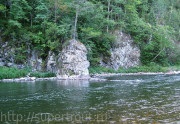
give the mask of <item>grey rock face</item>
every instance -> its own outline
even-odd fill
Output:
[[[82,78],[89,77],[89,73],[88,69],[89,65],[90,65],[88,60],[87,59],[87,50],[85,46],[80,42],[75,40],[70,40],[66,46],[63,49],[59,56],[58,61],[58,72],[57,77],[60,78]]]
[[[0,47],[1,45],[0,52],[0,66],[2,66],[15,67],[16,65],[14,62],[14,53],[15,53],[14,49],[10,46],[9,47],[8,42],[2,42],[1,37],[0,40]]]
[[[31,54],[31,56],[29,60],[27,61],[29,61],[29,65],[32,67],[33,71],[41,71],[42,69],[43,61],[42,63],[42,58],[40,58],[37,51],[33,50]]]
[[[109,59],[107,64],[101,63],[103,66],[107,66],[112,68],[116,70],[118,70],[120,67],[127,68],[136,66],[140,64],[140,50],[133,42],[133,41],[130,36],[120,31],[115,31],[116,40],[111,50],[111,55],[110,59]]]
[[[47,60],[47,64],[46,67],[47,65],[46,70],[54,73],[58,72],[57,71],[57,67],[55,54],[51,51],[49,51]]]
[[[0,61],[0,66],[4,66],[6,64],[4,62]]]

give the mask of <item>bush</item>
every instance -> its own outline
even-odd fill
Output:
[[[27,75],[29,71],[28,69],[22,69],[12,68],[4,67],[0,67],[0,79],[5,79],[18,78],[23,77]]]
[[[3,79],[11,79],[16,78],[25,77],[29,74],[27,73],[30,73],[30,77],[44,78],[47,77],[53,77],[57,76],[53,73],[49,72],[31,72],[30,69],[26,68],[24,69],[12,68],[4,67],[0,67],[0,80]]]
[[[55,77],[56,76],[55,73],[47,72],[31,72],[30,74],[30,78],[31,77],[43,78],[48,77]]]
[[[118,73],[130,73],[145,72],[165,72],[168,70],[164,67],[160,66],[156,64],[149,64],[151,65],[143,66],[134,67],[127,69],[120,68],[118,71]]]
[[[179,47],[176,43],[175,45],[174,43],[173,48],[174,49],[170,49],[168,52],[168,58],[170,65],[180,65],[180,45]]]
[[[94,74],[99,73],[97,74],[106,73],[130,73],[145,72],[166,72],[170,70],[172,70],[171,67],[163,67],[155,63],[150,63],[150,64],[142,66],[132,67],[127,69],[125,68],[119,68],[117,71],[111,68],[106,68],[101,66],[97,67],[90,67],[89,70],[90,74]],[[173,67],[173,71],[174,70],[175,70],[179,69],[177,67]]]
[[[102,67],[103,66],[100,66],[96,67],[90,67],[89,70],[90,74],[103,73],[115,73],[116,71],[110,68]]]

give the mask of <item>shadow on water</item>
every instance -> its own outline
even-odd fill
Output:
[[[17,123],[23,124],[28,123],[36,124],[34,123],[43,124],[49,123],[51,124],[68,123],[100,123],[104,124],[115,123],[119,124],[128,123],[180,123],[180,75],[137,75],[135,76],[117,76],[107,77],[108,80],[104,82],[90,82],[87,80],[74,80],[52,81],[46,81],[30,83],[0,83],[0,106],[1,114],[0,123],[8,123],[12,124]]]

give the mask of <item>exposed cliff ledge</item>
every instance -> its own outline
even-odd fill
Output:
[[[65,78],[89,78],[89,73],[88,69],[89,65],[90,65],[88,60],[87,59],[87,50],[85,46],[80,42],[75,40],[71,40],[69,41],[68,41],[62,51],[59,55],[58,62],[57,61],[58,68],[57,77],[61,79],[63,78],[67,79]]]
[[[112,48],[111,49],[111,54],[110,58],[107,61],[107,63],[101,62],[101,65],[104,66],[112,68],[116,70],[117,70],[121,67],[127,68],[136,66],[140,64],[140,49],[134,44],[132,39],[131,39],[130,35],[128,35],[120,31],[115,31],[114,36],[115,34],[116,38],[115,43],[114,43]]]

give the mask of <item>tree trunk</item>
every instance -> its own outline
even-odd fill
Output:
[[[30,14],[30,18],[31,28],[33,25],[33,17],[31,12]]]
[[[108,0],[108,13],[107,18],[109,21],[110,15],[110,0]],[[107,34],[109,31],[109,27],[107,23]]]
[[[76,13],[74,26],[73,37],[73,39],[76,39],[77,35],[77,27],[78,17],[79,11],[77,7],[76,9]]]
[[[56,24],[57,20],[57,0],[55,0],[54,5],[54,19],[55,17],[54,21]]]

